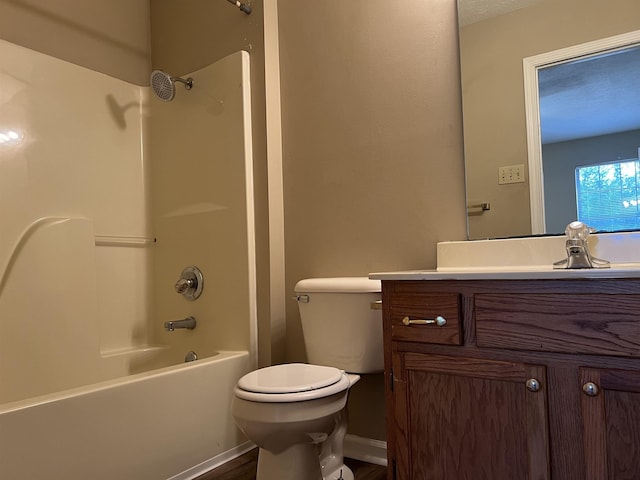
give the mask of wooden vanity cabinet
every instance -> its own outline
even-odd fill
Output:
[[[383,280],[383,300],[389,479],[408,480],[535,480],[614,480],[640,479],[640,358],[640,279],[605,279],[601,280],[421,280]],[[436,317],[442,317],[446,322],[435,323]]]
[[[640,479],[640,372],[610,369],[580,368],[580,381],[586,394],[581,397],[581,407],[585,452],[585,480],[616,479]]]
[[[394,354],[393,360],[395,409],[393,413],[395,431],[396,479],[446,479],[451,478],[508,480],[531,478],[541,479],[548,478],[548,443],[546,397],[542,388],[535,392],[521,389],[528,379],[537,379],[543,386],[546,382],[544,366],[444,355],[432,355],[406,352]]]

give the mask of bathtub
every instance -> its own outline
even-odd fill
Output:
[[[17,402],[0,405],[0,478],[28,480],[72,480],[89,478],[93,480],[133,480],[190,479],[252,448],[235,425],[230,413],[231,392],[237,380],[251,369],[252,361],[248,351],[222,351],[213,356],[199,360]]]

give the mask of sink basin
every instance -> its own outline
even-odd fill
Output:
[[[564,258],[566,236],[533,237],[470,241],[442,242],[437,244],[437,269],[417,271],[374,273],[369,276],[373,279],[413,279],[420,280],[453,279],[526,279],[559,278],[619,278],[640,277],[640,232],[623,232],[619,233],[594,234],[589,237],[588,244],[591,255],[611,262],[611,268],[591,269],[553,269],[553,263]]]
[[[536,267],[545,269],[552,266],[553,262],[560,260],[565,256],[566,236],[549,236],[491,240],[448,242],[442,242],[437,245],[438,270],[477,268],[475,267],[492,268],[500,267],[515,268]],[[640,263],[640,232],[626,232],[622,233],[594,234],[589,237],[588,244],[592,256],[607,260],[616,265],[635,264]]]

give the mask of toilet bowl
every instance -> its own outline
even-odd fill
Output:
[[[276,479],[293,480],[302,478],[312,480],[339,479],[342,467],[342,479],[349,480],[353,478],[344,466],[342,457],[336,455],[337,445],[343,443],[347,419],[346,408],[348,389],[360,378],[332,367],[303,364],[283,364],[256,370],[241,379],[235,389],[232,405],[232,413],[239,428],[260,448],[257,478],[261,480]]]
[[[299,304],[305,342],[309,364],[295,363],[270,366],[250,372],[239,380],[234,391],[232,414],[238,426],[259,448],[257,480],[353,480],[353,474],[343,461],[343,445],[348,423],[347,402],[349,389],[360,379],[359,373],[381,372],[383,368],[382,345],[382,320],[380,310],[375,307],[380,298],[380,282],[358,277],[345,278],[311,279],[299,281],[295,289]]]

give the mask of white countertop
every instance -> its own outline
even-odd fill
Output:
[[[613,265],[609,268],[595,269],[558,269],[534,267],[512,267],[449,269],[384,272],[369,273],[369,278],[379,280],[488,280],[492,279],[499,280],[557,279],[606,278],[640,278],[640,264]]]

